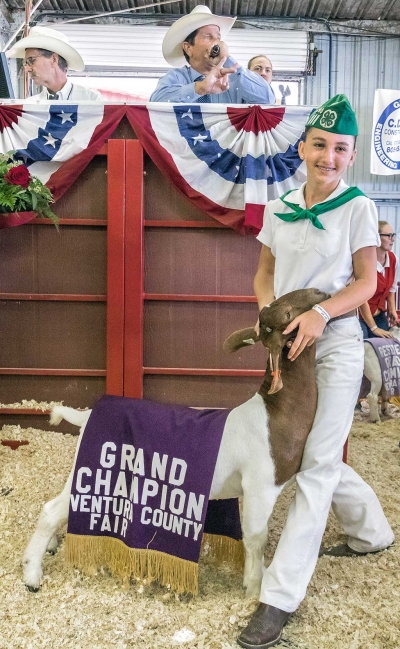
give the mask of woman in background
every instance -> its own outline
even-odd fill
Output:
[[[273,70],[272,72],[272,64],[270,60],[264,55],[258,55],[248,60],[248,69],[253,72],[257,73],[259,75],[270,85],[272,81]]]
[[[396,269],[397,271],[397,259],[395,255],[392,251],[396,234],[389,223],[385,221],[379,221],[379,232],[381,244],[377,249],[377,289],[372,298],[360,306],[360,322],[364,339],[375,337],[393,338],[393,336],[389,331],[389,327],[398,323],[395,301],[397,286]]]

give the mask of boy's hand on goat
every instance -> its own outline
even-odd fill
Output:
[[[314,310],[309,310],[294,319],[283,332],[284,336],[288,334],[298,327],[299,330],[295,339],[291,344],[288,358],[293,361],[299,356],[306,346],[311,346],[322,334],[326,325],[324,318],[319,313]]]

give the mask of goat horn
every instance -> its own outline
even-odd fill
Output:
[[[223,346],[223,351],[230,353],[236,351],[241,348],[247,346],[253,345],[260,340],[259,337],[254,330],[254,328],[249,327],[249,328],[238,330],[233,333],[224,341]]]

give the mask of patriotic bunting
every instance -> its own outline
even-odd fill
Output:
[[[17,150],[16,156],[29,167],[31,174],[38,176],[51,189],[56,200],[69,188],[116,128],[123,117],[127,117],[146,152],[177,188],[202,210],[219,221],[243,233],[260,230],[265,203],[298,186],[305,180],[305,166],[299,158],[297,149],[307,119],[311,111],[310,107],[251,106],[242,107],[213,104],[176,104],[152,103],[141,105],[45,102],[41,104],[0,105],[0,142],[1,152]]]

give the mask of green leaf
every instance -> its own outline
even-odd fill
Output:
[[[38,202],[37,196],[34,192],[30,192],[30,194],[32,201],[32,209],[34,212],[37,206],[37,202]]]

